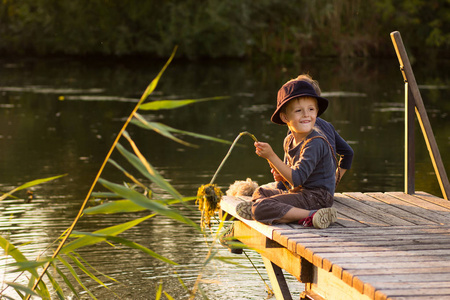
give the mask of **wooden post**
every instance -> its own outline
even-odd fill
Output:
[[[444,199],[449,200],[450,194],[450,184],[437,145],[423,102],[419,89],[417,85],[413,71],[399,32],[397,31],[391,33],[391,38],[400,64],[400,68],[402,72],[405,82],[407,82],[415,103],[415,107],[416,115],[418,119],[432,162]]]
[[[293,300],[291,295],[283,273],[282,269],[278,266],[265,257],[261,256],[263,261],[271,283],[273,291],[277,300]]]
[[[414,116],[415,112],[415,103],[409,88],[408,82],[405,82],[405,176],[405,183],[404,192],[408,194],[415,194],[415,146],[414,125],[415,120]]]

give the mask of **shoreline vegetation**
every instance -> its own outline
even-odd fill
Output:
[[[27,0],[18,1],[4,0],[0,5],[0,54],[16,56],[106,56],[118,57],[143,56],[163,58],[178,44],[178,57],[192,60],[212,58],[240,58],[285,63],[312,57],[395,57],[389,37],[390,32],[398,30],[408,42],[409,50],[416,55],[426,55],[432,58],[450,58],[450,33],[445,29],[450,27],[448,15],[450,9],[448,1],[440,0],[421,1],[415,0],[331,1],[239,0],[222,1],[218,0],[203,1],[189,0],[182,1],[92,0],[69,1]]]
[[[123,235],[125,231],[153,217],[162,216],[190,227],[203,235],[208,250],[202,266],[192,287],[188,287],[177,274],[179,282],[189,299],[194,299],[198,293],[202,293],[201,281],[206,267],[211,259],[226,261],[228,260],[216,255],[217,240],[221,237],[224,220],[217,220],[219,224],[216,233],[212,230],[203,230],[194,219],[186,216],[180,205],[189,210],[193,210],[186,204],[196,198],[182,196],[147,160],[126,130],[130,123],[147,130],[154,131],[165,137],[186,146],[195,147],[195,145],[175,136],[175,134],[228,144],[228,141],[196,133],[176,129],[160,123],[146,120],[145,115],[138,114],[138,110],[153,112],[163,109],[174,109],[200,102],[225,99],[227,97],[215,97],[199,99],[173,100],[161,100],[144,103],[157,86],[164,72],[176,54],[176,47],[167,62],[155,78],[151,81],[118,133],[95,178],[71,226],[64,231],[50,246],[46,248],[34,259],[29,259],[22,253],[23,245],[15,245],[9,241],[9,234],[0,235],[0,246],[11,261],[5,262],[5,272],[12,275],[13,281],[4,281],[0,286],[0,298],[13,299],[10,295],[15,293],[22,299],[28,300],[35,296],[45,299],[65,299],[73,297],[80,298],[82,291],[93,299],[97,299],[92,288],[87,287],[88,278],[97,283],[96,289],[101,286],[110,289],[108,285],[116,280],[94,267],[77,253],[80,248],[91,246],[105,242],[113,247],[122,246],[138,250],[169,265],[178,265],[180,264],[161,255],[149,248],[127,239]],[[100,215],[108,214],[133,213],[149,211],[147,216],[137,216],[130,221],[99,229],[92,232],[76,231],[74,229],[79,220],[86,214]],[[0,201],[9,198],[18,198],[12,194],[18,191],[65,176],[60,175],[28,182],[5,193],[0,192]],[[103,171],[108,162],[122,172],[127,180],[119,184],[103,178]],[[123,166],[111,157],[114,152],[119,152],[129,167],[134,167],[135,172],[127,172]],[[161,280],[159,284],[155,299],[160,299],[163,294],[169,299],[174,299]],[[101,184],[108,192],[93,192]],[[95,198],[105,200],[87,208]],[[174,198],[164,200],[162,193]],[[128,142],[129,146],[123,146],[119,141]],[[137,179],[143,176],[148,181]],[[162,194],[154,192],[158,189]],[[135,177],[133,173],[141,174]],[[84,273],[85,277],[78,276]]]

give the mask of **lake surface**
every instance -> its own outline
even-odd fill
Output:
[[[142,59],[137,60],[12,59],[1,58],[0,66],[0,192],[6,192],[21,184],[35,179],[64,174],[61,179],[33,188],[34,200],[24,204],[25,190],[15,194],[19,198],[0,202],[0,232],[22,251],[29,259],[33,259],[62,234],[74,219],[116,135],[148,84],[157,74],[165,62]],[[233,141],[241,131],[250,131],[260,140],[269,142],[280,156],[286,128],[269,122],[276,102],[277,90],[283,83],[303,72],[307,72],[320,82],[324,97],[331,101],[323,118],[332,123],[353,148],[355,153],[352,169],[347,172],[336,192],[358,191],[363,192],[403,191],[404,111],[404,85],[397,58],[380,60],[318,60],[304,61],[292,66],[279,66],[256,64],[244,61],[207,61],[187,62],[175,59],[164,74],[150,100],[171,99],[192,99],[227,95],[227,100],[201,102],[181,109],[142,113],[150,119],[181,129]],[[205,237],[188,226],[163,217],[155,217],[126,232],[123,236],[177,262],[179,266],[170,266],[135,250],[103,244],[85,249],[79,253],[91,264],[118,281],[107,281],[110,291],[89,280],[85,283],[99,299],[153,299],[159,284],[175,299],[186,299],[186,293],[179,282],[178,275],[188,287],[194,284],[207,252]],[[200,185],[209,183],[230,146],[179,135],[199,148],[185,146],[130,124],[128,131],[151,164],[185,196],[194,196]],[[448,61],[430,62],[416,57],[413,67],[447,172],[450,165],[450,82]],[[264,283],[245,255],[236,255],[219,246],[217,255],[230,257],[238,266],[215,260],[209,264],[203,275],[202,290],[211,299],[266,299],[267,295]],[[270,169],[266,162],[254,154],[253,140],[244,136],[240,141],[241,147],[235,148],[215,181],[225,190],[236,180],[251,178],[261,184],[272,181]],[[416,189],[442,197],[419,126],[416,121]],[[140,217],[148,213],[83,216],[74,230],[90,232]],[[119,183],[128,180],[118,170],[108,165],[101,177]],[[263,264],[256,253],[247,251],[252,262],[267,282]],[[296,299],[304,286],[288,275],[288,281]],[[2,256],[0,280],[12,280],[3,265],[11,260]],[[185,215],[199,221],[200,215],[192,202],[192,210],[185,209]],[[94,191],[105,191],[99,184]]]

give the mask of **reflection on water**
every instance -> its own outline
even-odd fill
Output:
[[[0,231],[30,259],[35,258],[68,227],[74,218],[115,136],[147,85],[159,71],[164,61],[125,62],[83,62],[70,60],[44,61],[28,60],[11,62],[4,60],[0,65],[0,192],[5,192],[26,181],[68,173],[64,178],[33,188],[35,199],[30,203],[24,203],[26,191],[17,192],[19,199],[3,201],[0,205]],[[281,84],[302,72],[308,72],[319,80],[324,94],[331,102],[323,117],[334,125],[355,150],[355,159],[352,169],[346,174],[337,191],[401,191],[403,187],[403,84],[396,59],[384,61],[310,61],[289,67],[260,66],[239,62],[184,63],[175,61],[166,72],[151,99],[187,99],[229,95],[227,100],[201,103],[172,111],[140,112],[150,119],[181,129],[222,138],[232,141],[241,131],[249,131],[259,139],[270,142],[277,153],[281,153],[281,142],[286,131],[284,127],[271,124],[269,120],[273,110],[277,90]],[[180,266],[171,266],[124,247],[104,244],[84,249],[79,253],[97,269],[115,278],[118,282],[105,280],[118,299],[153,299],[159,282],[176,299],[185,298],[186,292],[179,283],[178,276],[190,287],[195,282],[207,252],[205,238],[185,225],[160,217],[155,217],[126,232],[125,237],[177,262]],[[193,196],[200,185],[208,183],[230,146],[179,136],[200,148],[187,147],[130,124],[128,130],[145,156],[183,195]],[[203,275],[202,290],[212,299],[263,299],[267,296],[264,283],[245,256],[232,254],[219,245],[217,254],[232,259],[238,266],[218,261],[209,264]],[[450,160],[449,117],[450,105],[448,101],[450,81],[443,61],[439,67],[413,65],[444,162],[448,167]],[[254,154],[251,139],[242,138],[215,181],[225,190],[232,182],[249,177],[263,184],[271,180],[268,164]],[[423,139],[417,126],[416,188],[441,196]],[[144,216],[140,214],[83,216],[75,231],[93,231]],[[128,180],[109,164],[101,177],[118,183]],[[99,298],[114,298],[112,293],[88,280],[87,284]],[[256,253],[248,251],[249,257],[267,281],[263,263]],[[290,276],[288,281],[297,298],[303,286]],[[194,206],[192,211],[185,210],[186,215],[198,220],[199,214]],[[1,280],[6,280],[4,264],[9,261],[3,258]],[[115,153],[113,159],[121,161]]]

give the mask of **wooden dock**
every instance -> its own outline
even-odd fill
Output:
[[[303,299],[450,299],[450,201],[422,192],[411,195],[400,192],[387,193],[335,193],[334,207],[338,210],[338,221],[326,229],[307,228],[296,224],[284,224],[268,226],[258,222],[241,219],[236,215],[235,206],[241,201],[248,200],[248,197],[224,197],[221,202],[221,209],[236,218],[235,225],[235,237],[248,246],[261,254],[277,299],[292,299],[284,279],[281,269],[286,271],[305,284],[305,292],[301,295]]]

